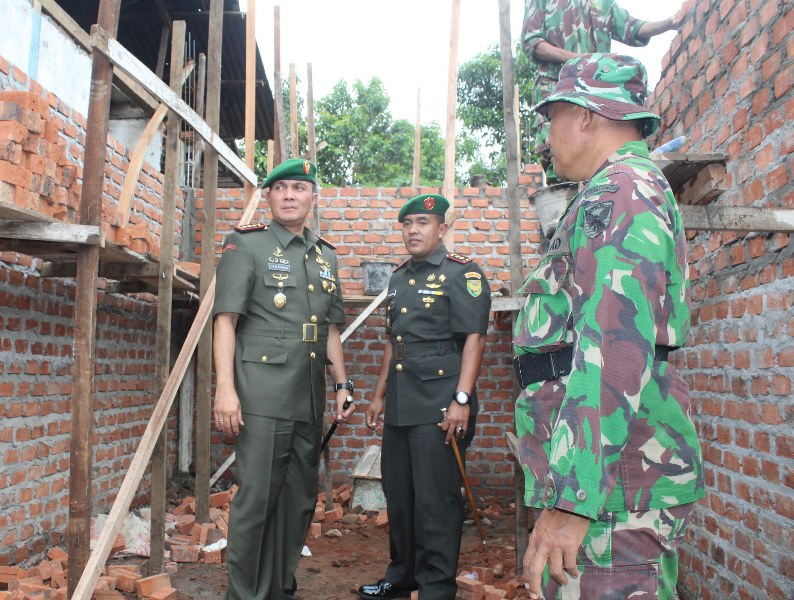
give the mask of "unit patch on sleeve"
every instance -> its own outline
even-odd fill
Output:
[[[482,281],[478,279],[467,279],[466,284],[467,290],[470,295],[475,298],[480,296],[482,292]]]
[[[612,200],[603,202],[596,202],[585,205],[584,210],[584,221],[583,228],[585,233],[588,238],[594,238],[604,232],[611,222],[613,204]]]

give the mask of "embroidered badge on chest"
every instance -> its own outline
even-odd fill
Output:
[[[604,232],[610,224],[612,215],[613,201],[606,201],[604,202],[596,202],[588,204],[584,208],[584,221],[583,228],[585,233],[588,238],[594,238]]]

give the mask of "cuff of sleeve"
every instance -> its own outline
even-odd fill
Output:
[[[544,507],[550,510],[557,508],[595,520],[604,512],[605,495],[598,492],[597,485],[589,485],[585,482],[578,482],[575,488],[564,482],[564,478],[556,474],[550,473],[546,475],[542,495],[542,502]]]

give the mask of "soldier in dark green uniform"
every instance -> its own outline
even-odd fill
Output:
[[[345,321],[335,253],[332,246],[304,227],[304,222],[317,197],[314,163],[292,158],[275,168],[262,185],[274,219],[269,225],[256,223],[236,228],[226,239],[217,273],[217,288],[214,309],[214,357],[217,377],[214,416],[217,427],[227,435],[234,435],[239,487],[232,504],[227,554],[229,579],[227,600],[278,600],[295,597],[295,570],[315,505],[324,409],[326,400],[325,375],[326,361],[337,391],[335,420],[344,422],[355,408],[342,409],[353,385],[347,381],[338,326]]]
[[[396,269],[389,282],[387,332],[390,336],[373,399],[367,411],[367,426],[377,429],[385,407],[381,468],[390,526],[390,562],[383,580],[358,588],[361,598],[391,598],[407,596],[418,587],[422,600],[454,600],[457,588],[455,583],[464,511],[460,489],[462,481],[450,441],[456,435],[463,453],[473,437],[478,406],[475,386],[489,322],[490,290],[481,268],[468,257],[448,252],[441,242],[449,226],[443,221],[449,202],[440,195],[420,195],[409,200],[399,211],[403,240],[412,258]]]

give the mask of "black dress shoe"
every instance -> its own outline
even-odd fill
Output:
[[[384,579],[380,579],[377,583],[368,585],[361,586],[358,590],[359,596],[363,598],[401,598],[410,597],[411,592],[419,588],[417,586],[407,587],[396,586]]]

